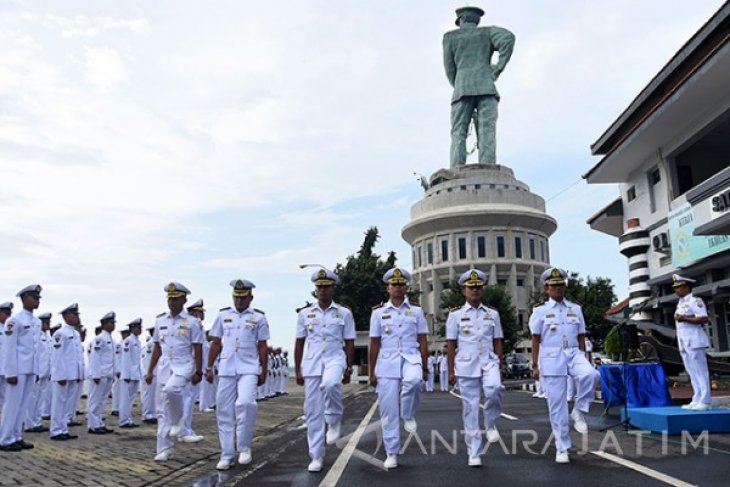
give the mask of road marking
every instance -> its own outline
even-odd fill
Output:
[[[508,420],[512,421],[516,421],[519,419],[516,417],[505,413],[501,413],[500,416]],[[454,396],[461,399],[462,397],[457,393],[453,391],[455,390],[450,390],[449,393]],[[485,409],[485,405],[484,404],[480,404],[481,409]]]
[[[591,453],[604,459],[611,461],[663,482],[676,487],[696,487],[696,484],[691,484],[649,468],[634,462],[622,458],[612,454],[607,453],[603,451],[592,451]]]
[[[378,405],[378,401],[376,400],[353,434],[343,450],[325,477],[319,485],[321,487],[334,487],[342,475],[361,438],[365,429],[368,425]]]

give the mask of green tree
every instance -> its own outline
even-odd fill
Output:
[[[512,303],[512,298],[508,291],[502,286],[485,286],[482,298],[482,302],[498,311],[504,334],[505,347],[505,351],[509,351],[519,339],[519,335],[520,328],[517,321],[516,310]],[[453,308],[462,306],[466,300],[459,285],[454,281],[450,281],[449,288],[442,290],[441,308],[447,311]],[[441,336],[445,336],[445,322],[437,329],[437,333]]]
[[[357,331],[368,331],[372,305],[373,306],[388,299],[382,277],[388,269],[394,267],[397,259],[395,252],[389,251],[386,259],[382,260],[380,255],[374,253],[374,248],[379,238],[377,227],[370,227],[365,233],[364,239],[360,249],[357,254],[348,256],[344,265],[339,262],[334,270],[340,280],[335,298],[339,303],[347,306],[352,310]]]
[[[609,278],[599,277],[593,278],[589,276],[585,281],[576,273],[570,273],[565,295],[568,300],[573,301],[581,305],[587,328],[590,332],[592,341],[603,341],[613,325],[605,319],[605,313],[618,301],[614,292],[614,287]],[[527,303],[530,308],[544,302],[549,298],[545,291],[534,291]]]

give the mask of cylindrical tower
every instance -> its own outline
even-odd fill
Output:
[[[650,240],[648,231],[643,229],[638,218],[632,218],[627,221],[627,230],[619,239],[619,251],[629,259],[629,306],[634,310],[652,296],[648,282],[649,278],[649,269],[647,251],[650,247]],[[651,314],[645,309],[632,314],[631,318],[635,320],[651,320]]]
[[[546,214],[544,199],[531,192],[526,184],[516,179],[511,169],[505,166],[471,164],[449,170],[443,169],[434,173],[424,197],[411,207],[411,221],[402,229],[402,236],[412,247],[414,284],[421,292],[420,300],[433,331],[445,322],[446,314],[440,307],[442,290],[461,273],[473,266],[481,269],[489,274],[489,285],[504,285],[511,295],[518,314],[519,323],[526,328],[529,314],[527,305],[530,294],[539,287],[539,275],[550,266],[549,238],[557,228],[556,220]]]

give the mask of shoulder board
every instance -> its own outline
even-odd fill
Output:
[[[167,312],[163,312],[159,314],[155,317],[158,318],[159,318],[165,315],[166,313]]]
[[[254,311],[258,312],[265,315],[265,312],[257,308],[254,308]]]
[[[462,308],[460,307],[462,306],[455,306],[451,308],[450,307],[449,311],[452,312],[456,311]]]
[[[224,311],[229,310],[231,309],[230,305],[229,307],[225,307],[220,309],[219,311],[222,311],[220,312]]]
[[[535,308],[536,308],[545,304],[547,302],[540,302],[542,303],[537,303],[532,307]]]
[[[295,309],[295,311],[297,314],[301,312],[303,310],[311,306],[311,304],[307,304],[303,306]]]
[[[339,305],[351,311],[352,313],[352,308],[348,305],[340,304]]]
[[[384,304],[385,303],[381,302],[379,304],[372,306],[371,310],[372,309],[374,310],[379,308],[383,306]]]
[[[419,301],[415,300],[413,300],[409,299],[408,301],[410,305],[420,307],[420,305]]]

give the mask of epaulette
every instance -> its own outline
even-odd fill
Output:
[[[313,305],[308,301],[306,301],[304,306],[294,309],[297,314],[303,310]]]
[[[383,306],[384,304],[385,303],[381,301],[379,304],[372,306],[372,308],[370,309],[374,310],[379,308]]]
[[[455,306],[451,308],[450,307],[449,311],[452,312],[456,311],[462,308],[460,307],[462,306]]]
[[[420,307],[420,305],[419,301],[410,299],[408,300],[409,304]]]
[[[545,302],[536,303],[533,307],[534,308],[536,308],[545,304],[546,304],[546,300]]]
[[[222,308],[218,311],[222,311],[220,312],[225,311],[231,309],[231,307],[229,306],[227,307]]]
[[[163,312],[161,313],[155,316],[157,317],[155,318],[159,318],[165,315],[166,313],[167,312]]]
[[[265,315],[265,312],[257,308],[254,308],[254,311],[258,312]]]

